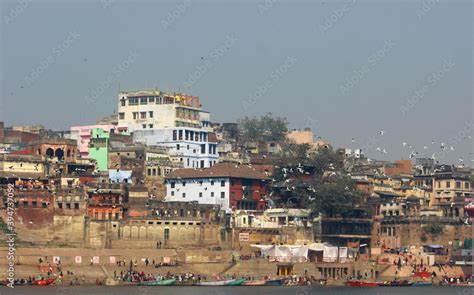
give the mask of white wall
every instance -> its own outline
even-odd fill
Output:
[[[169,153],[170,157],[172,157],[174,161],[183,163],[184,168],[201,168],[201,161],[204,161],[204,168],[207,168],[218,162],[219,157],[217,149],[216,143],[210,143],[203,139],[205,135],[207,138],[207,132],[201,129],[185,127],[177,127],[175,128],[165,128],[150,130],[138,130],[134,132],[134,142],[138,142],[146,144],[148,146],[165,146],[170,148]],[[199,135],[200,140],[198,141],[185,140],[184,134],[186,130],[195,132],[199,132],[200,136]],[[183,133],[183,139],[180,141],[178,136],[176,140],[173,139],[173,132],[175,129],[178,133],[181,129]],[[216,146],[216,150],[215,154],[210,154],[210,146]],[[202,143],[206,145],[205,153],[201,153],[201,147]]]
[[[165,201],[191,202],[196,201],[200,204],[220,205],[222,210],[228,209],[229,207],[230,182],[229,178],[198,178],[196,179],[166,180],[166,194]],[[175,182],[175,187],[171,189],[171,183]],[[224,198],[221,198],[221,193],[224,192]],[[221,186],[221,181],[224,181],[224,186]],[[214,181],[214,185],[211,185],[211,181]],[[202,185],[198,182],[202,180]],[[201,198],[199,193],[203,193]],[[185,193],[185,197],[183,197],[183,193]],[[183,186],[183,181],[186,184]],[[212,192],[215,195],[212,197]]]

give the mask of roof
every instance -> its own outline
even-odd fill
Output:
[[[173,171],[167,175],[166,179],[181,179],[204,178],[208,178],[227,177],[234,178],[257,179],[267,179],[267,177],[263,174],[257,170],[246,165],[238,165],[231,163],[218,163],[210,168],[198,169],[178,169]]]

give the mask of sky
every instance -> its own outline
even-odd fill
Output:
[[[231,122],[246,116],[258,116],[269,113],[287,118],[292,129],[310,127],[316,135],[330,141],[337,147],[360,148],[370,157],[381,159],[408,159],[411,152],[418,152],[418,157],[431,157],[433,153],[443,162],[457,163],[461,157],[465,164],[473,166],[473,67],[473,1],[451,0],[400,1],[394,0],[362,1],[283,1],[279,0],[201,1],[188,0],[172,1],[75,0],[71,1],[3,0],[1,5],[0,118],[6,125],[39,124],[57,130],[68,130],[70,126],[93,124],[97,118],[114,113],[118,105],[117,90],[133,90],[156,87],[166,91],[178,91],[200,96],[204,109],[210,111],[213,122]]]

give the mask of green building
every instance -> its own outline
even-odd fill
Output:
[[[101,171],[108,171],[108,149],[109,145],[110,133],[100,128],[94,128],[91,132],[91,138],[89,144],[89,158],[95,160],[97,169]]]

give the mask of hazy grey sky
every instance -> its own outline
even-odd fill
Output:
[[[233,121],[245,115],[260,115],[268,112],[287,117],[293,128],[312,127],[316,134],[333,142],[336,146],[363,147],[370,156],[385,159],[407,158],[412,149],[418,151],[420,156],[440,152],[441,141],[455,149],[440,156],[453,163],[462,156],[466,164],[472,164],[472,140],[465,137],[473,134],[473,2],[452,0],[396,1],[381,0],[377,1],[228,1],[224,4],[217,1],[124,1],[118,0],[88,1],[23,1],[2,1],[1,40],[1,118],[8,124],[42,124],[53,129],[67,129],[73,125],[94,123],[98,117],[112,113],[117,107],[117,92],[119,85],[122,90],[158,87],[164,90],[181,91],[200,96],[204,107],[211,112],[213,121],[220,122]],[[377,147],[385,148],[387,155],[376,151]],[[402,141],[414,147],[403,148]],[[380,137],[379,130],[387,131]]]

